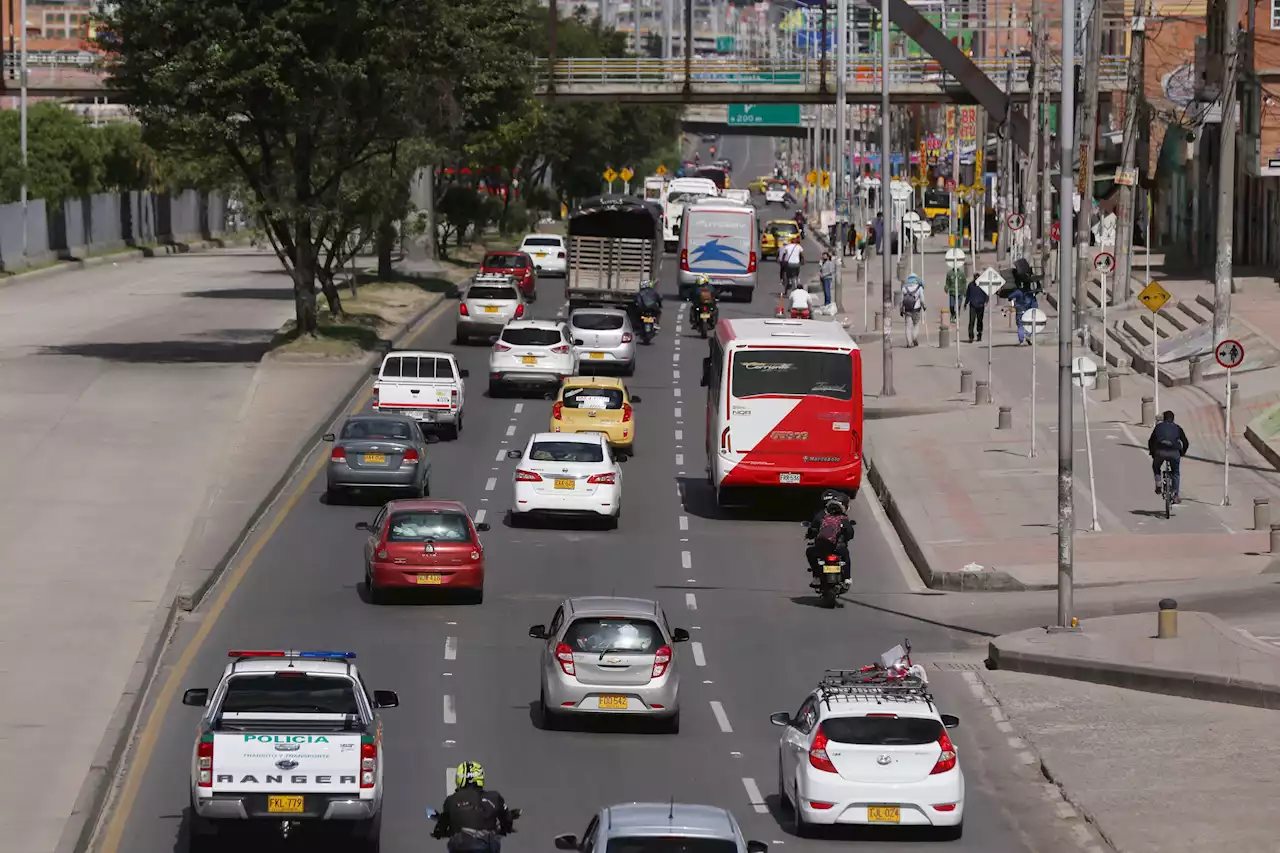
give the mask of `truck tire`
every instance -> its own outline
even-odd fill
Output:
[[[353,843],[351,849],[360,853],[379,853],[380,845],[381,811],[374,817],[368,820],[355,822],[351,828],[351,838]]]
[[[184,833],[186,837],[186,849],[191,853],[206,853],[215,849],[217,840],[216,827],[212,822],[198,815],[193,802],[191,801],[185,822]]]

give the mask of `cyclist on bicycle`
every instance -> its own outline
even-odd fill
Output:
[[[1189,441],[1183,429],[1175,423],[1173,411],[1164,411],[1161,422],[1156,424],[1148,440],[1148,449],[1152,459],[1152,467],[1156,494],[1161,494],[1161,468],[1164,462],[1169,462],[1172,481],[1173,503],[1180,503],[1180,459],[1189,451]]]
[[[799,236],[797,234],[779,250],[778,257],[781,283],[785,292],[789,291],[799,279],[800,270],[803,263],[803,250]]]

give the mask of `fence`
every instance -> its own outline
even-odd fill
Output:
[[[25,214],[21,203],[0,205],[0,270],[12,273],[59,259],[70,260],[125,248],[161,244],[180,244],[220,237],[225,231],[227,219],[227,200],[224,193],[187,190],[174,195],[137,191],[122,193],[104,193],[67,200],[51,207],[42,199],[29,200]]]

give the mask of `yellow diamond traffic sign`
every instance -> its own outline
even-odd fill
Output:
[[[830,183],[830,174],[826,171],[822,171],[820,174],[820,183],[821,187],[825,189],[829,187]]]
[[[611,168],[607,168],[603,175],[605,180],[610,183],[614,182],[618,177],[618,173]]]
[[[818,174],[816,170],[811,170],[806,177],[806,181],[809,185],[813,185],[817,183],[818,178]]]
[[[667,169],[665,165],[659,164],[655,170],[657,175],[662,176],[667,174]]]
[[[624,167],[619,174],[624,182],[629,182],[634,174],[633,170],[628,167]]]
[[[1140,292],[1139,298],[1143,305],[1154,313],[1158,311],[1172,298],[1172,294],[1164,288],[1157,282],[1153,281]]]

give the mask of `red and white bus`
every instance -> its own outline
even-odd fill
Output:
[[[704,360],[702,384],[708,388],[706,443],[708,477],[720,505],[735,503],[734,492],[742,487],[835,488],[855,496],[861,484],[863,465],[862,363],[859,347],[838,322],[777,319],[720,319],[710,344],[711,354]]]

